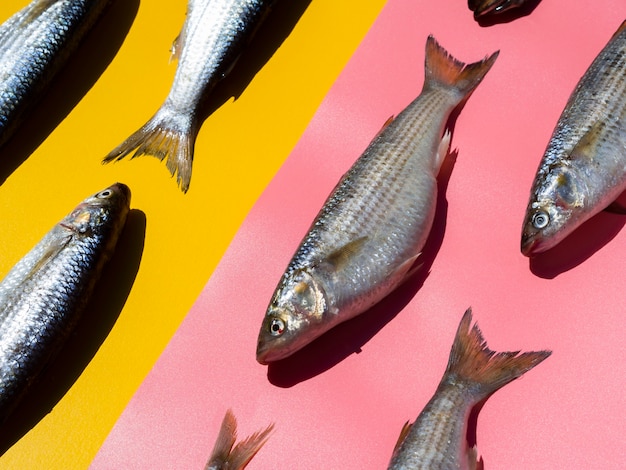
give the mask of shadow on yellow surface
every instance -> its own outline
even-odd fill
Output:
[[[0,427],[0,456],[42,419],[55,405],[71,387],[94,356],[113,327],[125,304],[138,272],[144,248],[146,218],[144,212],[134,209],[129,212],[126,224],[118,242],[114,255],[105,267],[81,318],[72,335],[52,363],[48,365],[38,381],[34,382],[7,420]],[[105,389],[107,384],[102,384]]]

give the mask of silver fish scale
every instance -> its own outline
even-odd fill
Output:
[[[543,178],[555,166],[567,164],[566,158],[585,135],[595,125],[601,126],[601,132],[607,136],[599,142],[602,155],[622,157],[617,160],[623,160],[626,141],[626,73],[626,28],[595,59],[573,92],[557,124],[556,128],[538,172]]]
[[[237,56],[243,51],[243,45],[247,42],[254,31],[251,25],[258,24],[259,18],[265,14],[274,1],[248,0],[216,0],[202,1],[197,0],[189,2],[187,18],[181,37],[182,44],[176,46],[181,48],[179,64],[173,83],[165,103],[181,114],[194,116],[200,99],[233,67]]]
[[[118,184],[113,186],[115,192],[111,199],[104,202],[88,199],[61,222],[53,227],[33,249],[17,263],[0,284],[0,423],[4,420],[28,387],[45,366],[50,357],[58,351],[76,324],[104,265],[112,253],[126,218],[130,193],[126,187]]]
[[[35,0],[3,23],[0,27],[0,143],[6,141],[25,114],[41,96],[54,75],[74,50],[85,33],[93,24],[110,0]]]
[[[353,242],[362,239],[364,244],[339,272],[334,270],[330,279],[322,274],[333,287],[325,290],[335,296],[337,308],[345,308],[340,299],[358,299],[358,305],[371,303],[379,297],[379,292],[388,291],[388,283],[379,281],[387,279],[389,283],[397,283],[410,266],[396,276],[388,278],[398,264],[411,259],[422,247],[428,235],[428,230],[434,216],[437,194],[436,178],[438,170],[436,166],[437,155],[442,133],[448,116],[463,97],[450,88],[431,87],[410,104],[402,113],[375,138],[360,158],[342,179],[330,196],[292,260],[285,274],[286,279],[295,271],[319,266],[332,254]],[[378,287],[366,297],[355,296],[354,292],[368,289],[375,283]]]
[[[476,404],[476,399],[471,392],[472,387],[463,382],[453,383],[442,384],[417,419],[402,444],[394,455],[388,469],[393,470],[454,470],[470,468],[467,450],[466,437],[467,420],[470,412]]]

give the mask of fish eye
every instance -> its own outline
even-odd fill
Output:
[[[96,197],[101,198],[106,198],[110,197],[113,193],[110,189],[106,189],[98,193]]]
[[[533,225],[536,229],[542,229],[546,227],[549,223],[550,219],[549,220],[549,216],[546,212],[542,211],[537,211],[532,217],[531,221]]]
[[[279,336],[283,334],[285,330],[285,323],[282,319],[278,318],[272,318],[272,319],[269,326],[269,331],[272,336]]]

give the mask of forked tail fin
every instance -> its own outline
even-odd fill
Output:
[[[425,70],[425,77],[424,88],[437,84],[444,87],[455,88],[465,97],[469,96],[482,80],[493,64],[499,55],[499,50],[488,57],[478,62],[467,64],[456,59],[447,52],[436,40],[431,34],[427,40],[426,47]]]
[[[219,434],[209,460],[205,466],[205,470],[242,470],[266,442],[273,428],[273,423],[261,431],[255,433],[235,445],[237,434],[237,425],[236,420],[231,410],[227,410],[221,426]]]
[[[132,153],[131,159],[143,155],[151,155],[157,157],[160,161],[166,160],[166,165],[172,176],[176,176],[177,183],[183,192],[188,192],[191,177],[194,147],[198,130],[193,118],[175,113],[166,107],[162,107],[157,112],[147,123],[114,149],[103,159],[103,163],[107,163],[120,160]]]
[[[458,328],[449,359],[448,365],[444,377],[449,377],[452,373],[461,378],[479,384],[485,398],[508,383],[517,378],[550,356],[551,351],[526,352],[521,355],[519,351],[498,353],[490,350],[487,345],[478,326],[475,324],[470,328],[472,321],[471,307],[465,313]]]

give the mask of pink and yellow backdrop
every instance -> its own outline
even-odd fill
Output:
[[[148,158],[101,167],[99,158],[146,120],[166,95],[173,73],[167,51],[184,20],[185,2],[119,4],[102,28],[126,28],[119,50],[83,98],[40,146],[0,186],[2,273],[78,200],[118,179],[133,189],[134,243],[126,242],[129,262],[114,265],[130,282],[112,327],[62,399],[0,458],[0,466],[8,468],[203,468],[226,408],[234,409],[243,436],[274,422],[276,431],[248,468],[252,469],[385,468],[403,422],[414,419],[438,385],[461,314],[471,305],[492,350],[553,349],[552,357],[490,398],[478,419],[478,445],[487,469],[623,468],[626,414],[624,350],[623,216],[601,213],[555,250],[530,262],[519,253],[520,228],[533,175],[559,114],[580,76],[626,16],[626,4],[617,0],[593,2],[541,1],[531,14],[503,24],[481,26],[475,22],[464,0],[337,2],[314,0],[285,16],[294,22],[235,101],[227,101],[206,120],[199,138],[191,190],[182,196],[157,160]],[[424,271],[367,314],[340,326],[291,359],[267,368],[254,361],[257,332],[269,298],[291,255],[330,190],[388,118],[399,111],[419,93],[423,79],[424,42],[431,33],[458,59],[473,62],[498,49],[501,56],[458,116],[451,143],[457,158],[446,166],[433,233],[424,251]],[[0,5],[1,20],[26,2],[10,1]]]

